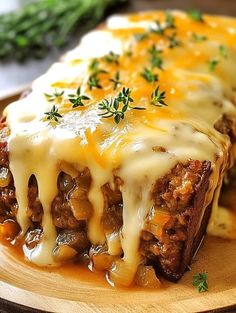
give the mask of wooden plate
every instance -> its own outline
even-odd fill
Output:
[[[51,312],[113,312],[177,312],[199,312],[236,305],[236,241],[227,241],[220,239],[211,237],[207,237],[194,262],[191,271],[185,274],[182,280],[176,284],[167,282],[163,282],[163,286],[160,290],[116,289],[111,287],[97,274],[91,273],[87,270],[68,266],[63,269],[53,269],[46,271],[40,269],[29,265],[12,254],[8,248],[0,246],[0,297],[17,303]],[[208,272],[209,284],[209,291],[201,294],[192,286],[192,276],[196,273],[204,271]]]

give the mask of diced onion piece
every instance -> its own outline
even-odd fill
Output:
[[[152,266],[139,265],[135,278],[135,283],[139,286],[146,288],[160,288],[161,284],[159,279],[156,276],[155,271]]]
[[[135,276],[136,268],[133,264],[129,264],[120,259],[115,262],[112,267],[109,274],[109,280],[116,285],[124,286],[127,287],[131,285]]]
[[[2,167],[0,169],[0,187],[6,187],[10,184],[11,180],[11,174],[8,168]]]
[[[78,171],[70,164],[66,162],[62,162],[60,165],[60,169],[65,173],[66,173],[72,177],[72,178],[76,178],[78,175]]]
[[[170,214],[167,212],[159,211],[157,208],[154,213],[150,216],[148,222],[146,223],[145,230],[149,231],[151,233],[156,237],[161,237],[164,226],[169,220],[170,218]]]
[[[56,247],[54,251],[54,255],[55,261],[60,262],[64,262],[72,259],[76,256],[77,252],[77,251],[69,246],[65,245],[60,245]]]
[[[16,221],[11,220],[7,220],[2,224],[0,224],[0,239],[10,241],[12,240],[19,234],[20,230],[20,228]]]
[[[93,267],[97,270],[109,270],[111,267],[116,258],[115,257],[110,255],[107,253],[103,253],[101,254],[97,254],[93,255],[92,259],[93,261]]]
[[[80,199],[72,198],[70,199],[70,203],[72,210],[73,214],[77,220],[85,220],[89,219],[92,215],[92,206],[90,202],[86,199]]]

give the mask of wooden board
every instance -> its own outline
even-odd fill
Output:
[[[191,271],[187,272],[183,278],[178,284],[163,282],[163,287],[158,290],[147,290],[135,289],[131,290],[123,289],[116,289],[111,287],[103,280],[95,274],[74,267],[73,271],[67,266],[64,270],[54,269],[46,271],[28,265],[24,262],[19,260],[4,247],[0,247],[0,297],[21,304],[35,308],[52,312],[101,312],[105,313],[136,312],[173,312],[177,313],[192,312],[201,312],[236,305],[236,241],[226,241],[218,238],[208,237],[205,241],[194,262]],[[204,271],[208,272],[209,282],[209,291],[201,294],[192,286],[192,276],[196,273]],[[80,272],[82,272],[82,278],[78,277]]]

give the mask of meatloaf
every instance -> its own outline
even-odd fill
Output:
[[[213,229],[223,180],[227,178],[234,163],[236,131],[236,19],[204,15],[199,20],[181,11],[154,11],[109,18],[105,26],[86,35],[75,50],[69,52],[45,74],[33,83],[31,92],[18,101],[9,105],[4,111],[0,126],[0,239],[22,249],[26,260],[40,266],[63,266],[68,262],[83,262],[92,270],[105,271],[108,282],[114,285],[128,286],[136,284],[147,287],[160,287],[159,277],[163,276],[169,280],[176,281],[184,274],[201,242],[208,225]]]

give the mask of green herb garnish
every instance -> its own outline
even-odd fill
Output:
[[[81,87],[79,87],[76,92],[76,94],[72,94],[68,95],[69,97],[69,101],[73,104],[72,107],[75,108],[79,106],[84,106],[84,105],[83,101],[86,100],[90,100],[90,98],[89,97],[85,95],[81,95]]]
[[[165,27],[166,29],[171,28],[176,28],[175,23],[175,19],[173,15],[169,12],[166,12],[166,17],[165,21],[166,25]]]
[[[119,85],[121,84],[120,77],[120,73],[118,70],[115,74],[114,78],[111,78],[110,81],[113,82],[114,86],[114,90],[116,90]]]
[[[98,77],[98,73],[93,73],[95,74],[90,75],[87,83],[91,91],[93,88],[102,89],[102,87],[100,83],[100,79]]]
[[[164,100],[165,100],[166,96],[166,92],[164,91],[160,91],[160,87],[158,86],[153,92],[151,96],[151,104],[152,104],[159,107],[166,106],[167,106],[167,105]]]
[[[175,31],[172,35],[168,36],[167,37],[169,41],[169,47],[170,49],[174,49],[175,47],[183,45],[182,44],[182,42],[176,38],[177,34]]]
[[[150,63],[151,61],[152,68],[158,68],[162,70],[163,69],[162,64],[163,66],[163,60],[160,56],[161,52],[162,54],[163,52],[162,50],[158,50],[154,44],[153,45],[148,51],[151,56]]]
[[[47,115],[47,120],[58,122],[61,117],[62,119],[62,115],[58,113],[59,110],[58,109],[54,104],[49,112],[45,112],[44,114]]]
[[[134,37],[137,42],[143,41],[144,40],[148,38],[149,36],[149,34],[147,33],[142,33],[138,34],[135,34]]]
[[[90,90],[94,88],[101,89],[102,89],[102,87],[100,83],[100,79],[99,79],[98,75],[102,73],[107,74],[107,71],[99,68],[99,63],[98,59],[93,59],[89,67],[89,68],[92,73],[89,77],[89,78],[87,83],[90,89]]]
[[[104,57],[105,61],[109,63],[116,63],[114,64],[119,65],[119,59],[120,55],[113,53],[115,52],[110,51],[109,54]]]
[[[59,99],[63,96],[64,92],[65,91],[58,92],[55,88],[55,91],[51,94],[44,93],[44,94],[47,99],[47,101],[51,102],[55,101]]]
[[[195,21],[202,22],[204,22],[203,15],[201,11],[196,9],[190,9],[192,10],[188,10],[187,13],[189,17],[190,18]]]
[[[141,76],[147,81],[151,83],[155,83],[154,82],[158,81],[158,75],[154,73],[151,69],[145,68],[144,69],[142,73],[141,71]]]
[[[224,45],[220,45],[219,48],[220,55],[224,58],[227,58],[228,57],[228,53],[227,49]]]
[[[175,19],[173,15],[169,12],[166,13],[165,23],[162,25],[159,20],[156,20],[155,23],[155,28],[152,27],[149,31],[160,35],[164,35],[166,30],[176,28],[175,23]]]
[[[108,9],[126,1],[124,0],[108,0],[104,1],[98,0],[72,0],[68,1],[60,0],[39,0],[35,1],[23,1],[28,4],[18,11],[0,15],[0,59],[11,59],[24,60],[28,58],[42,58],[46,56],[50,50],[60,47],[65,45],[77,30],[92,28],[103,18]]]
[[[98,108],[104,112],[98,115],[102,117],[103,118],[114,118],[115,123],[118,124],[125,116],[125,114],[128,109],[145,110],[145,108],[139,107],[134,107],[129,105],[134,101],[131,97],[131,90],[128,88],[124,87],[121,92],[120,92],[116,98],[109,100],[105,99],[100,103],[98,104]]]
[[[208,278],[206,273],[200,273],[193,276],[193,286],[197,287],[197,288],[199,292],[200,293],[208,291],[208,281],[207,283]]]
[[[208,38],[207,37],[203,35],[199,35],[195,33],[192,33],[191,38],[192,41],[199,42],[206,41]]]
[[[209,61],[209,65],[208,66],[210,71],[214,71],[215,69],[219,63],[220,62],[218,58],[214,58]]]

